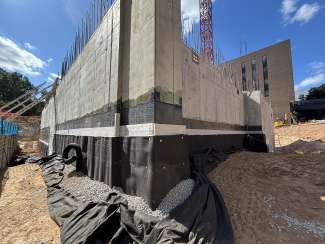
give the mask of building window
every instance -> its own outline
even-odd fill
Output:
[[[245,63],[242,63],[242,87],[243,91],[247,91],[248,90],[247,87],[247,82],[246,71],[246,67]]]
[[[252,61],[252,75],[253,89],[255,90],[259,90],[259,85],[257,79],[257,68],[256,63],[256,59],[255,57]]]
[[[268,97],[269,95],[269,80],[268,67],[268,63],[266,55],[265,57],[264,55],[262,61],[263,67],[263,71],[264,87],[264,93],[265,97]]]

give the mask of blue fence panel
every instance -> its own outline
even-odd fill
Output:
[[[5,120],[0,118],[0,135],[4,135],[8,136],[17,135],[18,133],[18,127],[15,123],[11,122]]]

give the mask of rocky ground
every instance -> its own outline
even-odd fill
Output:
[[[325,243],[325,124],[307,124],[276,129],[276,143],[278,147],[275,153],[269,154],[260,154],[248,152],[240,152],[232,155],[209,175],[210,180],[216,184],[223,195],[228,208],[235,235],[235,242],[240,244],[269,243],[294,243],[299,244],[308,243]],[[59,230],[55,223],[50,219],[47,208],[46,190],[39,166],[24,165],[8,169],[6,173],[0,172],[0,233],[0,244],[15,243],[59,243]],[[35,142],[23,142],[23,153],[37,153]]]

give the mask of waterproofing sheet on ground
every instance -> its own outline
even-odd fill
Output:
[[[193,176],[196,181],[196,185],[191,197],[178,207],[172,211],[168,218],[160,221],[156,218],[130,210],[126,200],[117,193],[108,193],[106,201],[94,203],[95,202],[80,202],[60,186],[63,179],[64,160],[59,156],[53,155],[43,158],[38,162],[43,170],[43,176],[48,189],[48,203],[51,216],[61,229],[61,242],[69,244],[84,243],[151,243],[211,243],[224,244],[233,243],[233,234],[227,211],[221,196],[217,189],[210,183],[205,175],[197,172],[193,172]]]

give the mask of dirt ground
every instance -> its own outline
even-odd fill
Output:
[[[325,124],[322,125],[306,125],[281,128],[276,130],[276,135],[280,143],[287,146],[279,148],[273,154],[260,154],[248,152],[241,152],[232,155],[209,175],[210,180],[214,182],[222,193],[230,214],[235,236],[236,243],[244,244],[249,243],[293,243],[297,244],[314,243],[325,243],[325,143],[318,140],[325,140]]]
[[[19,147],[21,151],[20,153],[21,155],[30,156],[38,156],[40,155],[40,151],[38,145],[39,144],[38,140],[30,140],[22,139],[18,141]]]
[[[276,129],[275,132],[275,138],[276,146],[279,147],[283,147],[293,143],[299,140],[309,141],[313,141],[318,140],[325,142],[325,124],[309,123],[307,124],[298,125],[294,125],[287,127],[281,127]]]
[[[40,167],[36,165],[23,165],[7,169],[5,174],[2,172],[3,177],[0,192],[0,244],[21,244],[60,243],[59,238],[59,228],[51,219],[48,212],[47,201],[47,190],[42,176]]]

